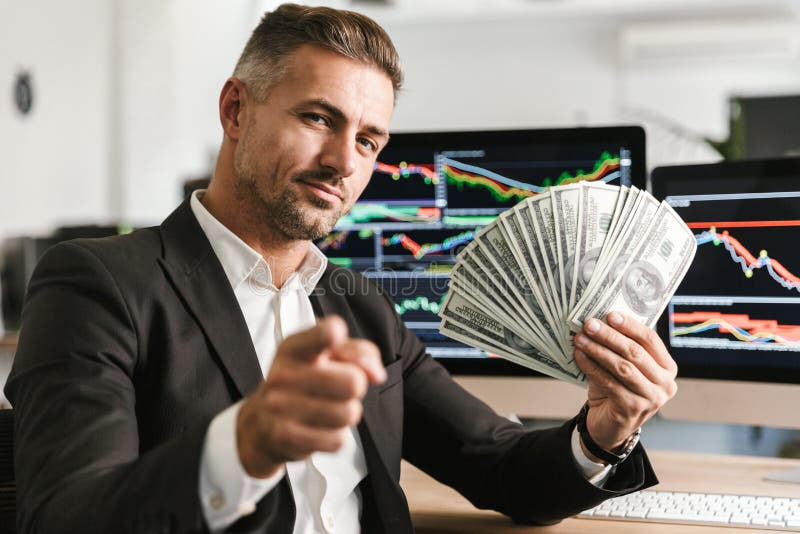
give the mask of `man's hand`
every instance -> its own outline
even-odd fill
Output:
[[[304,459],[316,451],[333,452],[342,446],[350,427],[360,420],[362,413],[362,401],[369,383],[381,383],[386,377],[378,348],[371,341],[348,338],[347,326],[340,317],[329,317],[310,329],[286,338],[278,347],[273,364],[266,378],[255,392],[247,398],[240,409],[237,421],[237,446],[242,466],[250,476],[264,478],[275,474],[285,462]]]
[[[610,312],[606,319],[608,324],[596,319],[590,319],[585,322],[583,331],[575,336],[575,349],[576,362],[589,379],[587,428],[593,440],[605,450],[613,451],[622,445],[630,435],[661,408],[677,391],[676,381],[677,366],[656,332],[630,317],[624,316],[618,312]]]

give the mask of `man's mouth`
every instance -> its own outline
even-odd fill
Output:
[[[332,203],[341,203],[344,199],[344,193],[339,189],[326,183],[308,180],[300,180],[299,182],[309,190],[313,194],[324,201]]]

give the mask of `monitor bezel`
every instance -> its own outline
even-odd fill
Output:
[[[423,146],[429,147],[435,150],[467,148],[490,140],[492,144],[528,144],[532,145],[548,143],[591,143],[616,144],[630,149],[632,155],[631,168],[631,183],[642,189],[646,188],[647,172],[644,128],[636,125],[606,126],[566,128],[489,130],[465,131],[461,130],[423,131],[392,133],[389,145],[394,149],[403,147],[416,148]],[[485,375],[489,376],[532,377],[545,376],[534,371],[500,358],[438,358],[437,361],[443,365],[451,374],[471,376]]]
[[[654,168],[651,174],[651,192],[656,199],[663,200],[666,195],[666,182],[693,182],[703,179],[708,180],[711,175],[720,179],[760,177],[771,181],[790,177],[796,180],[800,175],[800,158],[791,158],[776,158],[730,161],[702,164],[665,166]],[[679,362],[678,376],[682,378],[708,379],[729,381],[766,382],[789,384],[800,384],[800,369],[771,368],[752,366],[740,366],[732,367],[708,364],[704,365]],[[669,349],[668,311],[665,311],[658,320],[656,329],[663,342]]]

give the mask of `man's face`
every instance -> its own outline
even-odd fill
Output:
[[[378,154],[388,140],[388,131],[394,100],[394,92],[390,78],[376,68],[316,46],[303,45],[287,58],[287,74],[272,89],[264,103],[255,103],[251,94],[241,126],[241,133],[234,153],[235,193],[239,207],[251,211],[248,218],[258,225],[267,225],[293,240],[308,240],[323,236],[331,230],[338,219],[350,209],[369,181]]]

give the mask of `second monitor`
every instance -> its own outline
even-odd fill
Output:
[[[796,408],[800,390],[800,255],[797,244],[800,237],[800,157],[664,167],[655,168],[652,175],[653,195],[669,203],[694,231],[698,248],[693,264],[673,297],[659,323],[659,332],[679,366],[679,393],[663,410],[664,415],[678,419],[786,427],[800,429],[800,417]]]

